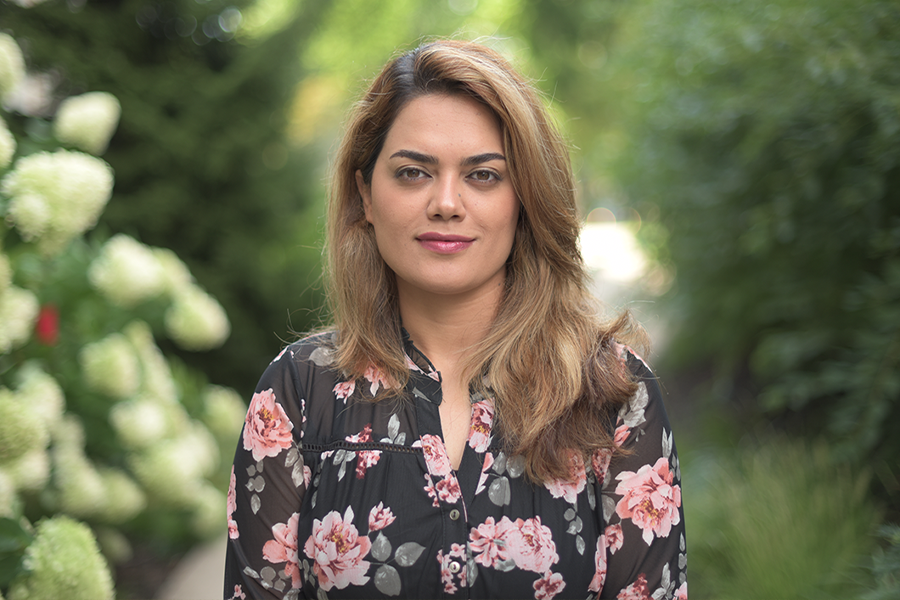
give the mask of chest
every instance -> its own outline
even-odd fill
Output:
[[[489,399],[465,403],[465,410],[444,412],[460,404],[445,397],[439,402],[426,380],[411,388],[410,401],[392,405],[351,403],[332,416],[337,429],[326,434],[309,422],[304,437],[303,465],[309,470],[309,486],[297,519],[297,545],[306,593],[314,597],[323,588],[329,597],[534,597],[536,586],[566,583],[557,598],[586,597],[595,571],[596,543],[604,527],[599,487],[591,472],[570,487],[536,486],[525,481],[523,461],[505,456],[493,434],[493,405]]]

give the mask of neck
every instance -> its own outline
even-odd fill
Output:
[[[461,376],[461,365],[467,354],[467,350],[485,338],[493,322],[502,294],[502,285],[465,297],[424,294],[399,289],[399,303],[402,322],[415,344],[444,376]]]

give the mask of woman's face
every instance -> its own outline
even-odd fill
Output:
[[[466,96],[426,95],[412,100],[400,111],[388,133],[374,167],[370,186],[364,183],[361,172],[357,172],[357,182],[363,201],[367,220],[373,226],[380,255],[396,275],[401,301],[412,294],[424,297],[455,296],[461,300],[499,292],[505,277],[505,265],[513,244],[519,209],[505,156],[499,123],[489,108]]]

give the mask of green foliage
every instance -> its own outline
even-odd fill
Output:
[[[900,526],[894,525],[885,525],[880,528],[879,533],[889,546],[885,549],[878,548],[873,556],[872,573],[872,580],[875,584],[875,588],[863,596],[864,600],[889,600],[900,596]]]
[[[698,598],[768,599],[773,598],[849,598],[860,594],[861,566],[871,547],[873,529],[879,516],[867,494],[869,475],[854,473],[848,466],[836,464],[824,445],[808,447],[802,443],[775,438],[761,441],[760,445],[740,450],[734,458],[723,452],[702,454],[697,457],[686,456],[684,492],[691,574],[691,597]]]
[[[186,261],[202,286],[217,297],[232,317],[232,342],[207,356],[181,352],[183,359],[221,382],[239,386],[246,394],[286,337],[289,325],[303,331],[315,318],[307,311],[321,303],[316,287],[318,252],[313,249],[319,226],[307,210],[322,194],[317,156],[292,150],[283,138],[290,95],[299,75],[297,46],[308,36],[328,2],[308,2],[279,30],[264,38],[242,39],[221,26],[232,27],[251,2],[227,0],[158,2],[131,0],[74,4],[52,0],[28,9],[4,5],[3,27],[9,27],[23,43],[32,69],[53,71],[62,96],[89,90],[111,91],[122,104],[122,121],[110,145],[108,159],[116,174],[116,193],[101,221],[107,231],[127,233],[150,245],[171,248]],[[12,125],[22,132],[29,122],[23,119]],[[176,346],[165,345],[167,351],[180,352]]]
[[[676,3],[653,0],[636,5],[617,34],[616,73],[612,85],[617,91],[631,142],[617,163],[631,200],[657,206],[659,223],[668,230],[667,252],[679,275],[672,299],[683,316],[680,336],[670,354],[683,362],[707,360],[727,379],[736,379],[747,364],[759,389],[757,413],[800,415],[811,430],[830,434],[846,457],[885,457],[896,468],[900,439],[889,434],[888,425],[900,419],[900,76],[896,66],[900,50],[900,10],[895,3],[872,0],[689,1]]]
[[[21,520],[12,519],[4,516],[0,521],[0,588],[6,589],[12,581],[21,571],[21,562],[26,550],[34,538],[34,533],[24,526]]]

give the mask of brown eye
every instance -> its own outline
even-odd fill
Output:
[[[397,173],[397,177],[401,179],[410,180],[415,180],[424,178],[426,174],[422,169],[412,167],[402,169]]]
[[[485,169],[481,169],[474,172],[470,175],[471,178],[479,182],[490,182],[495,180],[499,180],[499,176],[494,172],[490,170]]]

